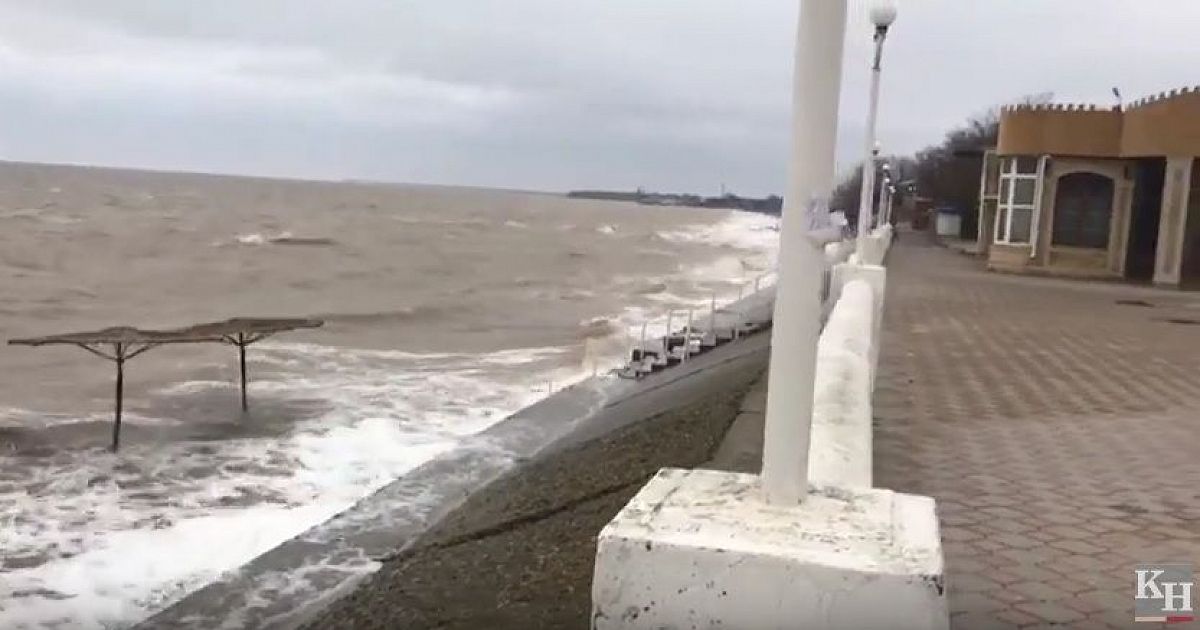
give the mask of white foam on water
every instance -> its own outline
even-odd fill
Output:
[[[584,340],[583,365],[570,359],[580,349],[556,347],[512,349],[483,355],[350,349],[308,344],[264,343],[256,347],[254,395],[261,401],[322,401],[320,411],[275,435],[154,444],[127,442],[118,456],[97,449],[57,453],[29,471],[29,478],[0,486],[0,556],[25,559],[0,574],[0,628],[83,628],[126,627],[340,511],[427,460],[458,446],[507,415],[620,360],[648,319],[651,336],[665,334],[665,310],[681,305],[707,307],[710,285],[745,280],[774,264],[778,240],[775,218],[733,211],[725,221],[686,227],[659,235],[667,241],[708,243],[732,251],[707,267],[684,269],[664,279],[668,288],[608,319],[612,331]],[[229,381],[195,380],[157,390],[159,396],[202,396],[212,390],[235,391]],[[243,233],[234,242],[261,246],[277,236]],[[26,410],[4,409],[0,415],[0,426],[7,416],[28,417]],[[135,423],[170,424],[175,418],[135,418]],[[281,576],[281,588],[294,587],[304,576]],[[727,285],[719,300],[723,305],[737,296]],[[361,563],[337,568],[359,572],[373,569]],[[616,226],[601,226],[601,233],[616,233]],[[676,315],[674,328],[681,327],[685,316]],[[54,422],[79,421],[55,415]]]
[[[241,234],[234,237],[235,242],[244,245],[262,245],[267,244],[272,237],[266,236],[259,233],[250,233],[246,234]]]
[[[686,324],[687,310],[693,310],[693,324],[697,327],[706,326],[709,320],[710,306],[715,296],[718,309],[727,304],[752,293],[757,278],[760,290],[774,285],[779,243],[779,218],[764,214],[733,211],[724,220],[714,223],[703,223],[655,233],[658,237],[671,242],[702,243],[732,250],[730,254],[719,257],[707,263],[681,268],[676,278],[666,279],[666,290],[644,295],[657,305],[630,305],[614,318],[626,328],[626,336],[637,343],[645,325],[647,341],[657,339],[667,334],[668,316],[673,330],[679,330]]]
[[[779,233],[779,218],[765,214],[734,211],[720,222],[693,225],[670,231],[660,231],[656,233],[658,237],[671,242],[693,243],[698,242],[710,245],[723,246],[766,255],[770,261],[769,266],[773,267],[777,258]]]
[[[4,210],[0,211],[0,220],[9,219],[24,219],[37,221],[43,223],[59,225],[69,225],[83,222],[82,218],[55,213],[43,208],[19,208],[21,209]]]
[[[127,626],[342,510],[416,466],[448,450],[507,415],[583,377],[581,366],[562,363],[570,349],[553,347],[513,349],[482,355],[362,351],[305,344],[263,344],[255,357],[263,374],[253,385],[259,399],[325,399],[329,412],[297,423],[283,436],[148,445],[128,442],[117,456],[100,451],[67,453],[31,471],[37,477],[10,490],[0,485],[0,552],[6,558],[50,556],[49,562],[0,572],[0,628],[86,628]],[[232,389],[227,382],[193,381],[164,388],[159,394],[188,395],[212,389]]]
[[[0,618],[4,628],[92,628],[119,627],[140,618],[161,605],[264,552],[307,528],[310,524],[335,514],[340,508],[334,500],[295,508],[268,506],[223,510],[183,520],[172,526],[159,529],[133,529],[107,533],[91,550],[34,568],[9,572],[0,591],[5,603]],[[16,592],[41,586],[70,597],[62,600],[52,596],[12,596]]]

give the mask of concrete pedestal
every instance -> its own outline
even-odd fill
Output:
[[[664,469],[641,490],[600,534],[593,586],[593,628],[712,628],[741,629],[798,628],[848,630],[948,628],[941,547],[932,499],[877,489],[845,490],[814,488],[801,506],[788,507],[765,504],[758,476],[705,470]]]

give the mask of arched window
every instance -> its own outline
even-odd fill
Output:
[[[1072,173],[1058,179],[1053,222],[1052,243],[1056,245],[1104,249],[1108,248],[1114,190],[1114,183],[1111,178],[1093,173]]]

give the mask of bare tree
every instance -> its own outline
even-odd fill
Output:
[[[965,211],[965,216],[974,217],[969,211],[976,206],[983,152],[996,146],[999,131],[1000,107],[996,106],[949,131],[941,143],[924,148],[911,157],[886,158],[892,165],[895,182],[912,182],[911,191],[908,185],[900,188],[896,202],[901,203],[906,195],[915,194],[929,199],[937,206],[953,206]],[[849,217],[856,217],[859,206],[862,172],[861,164],[837,186],[832,197],[832,207],[846,212]],[[1017,102],[1023,104],[1048,104],[1053,98],[1052,92],[1025,96]]]

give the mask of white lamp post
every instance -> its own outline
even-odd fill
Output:
[[[891,224],[894,201],[894,196],[897,190],[896,186],[890,183],[887,189],[887,202],[885,210],[885,224]]]
[[[875,175],[875,167],[874,156],[877,152],[876,131],[883,46],[889,28],[896,19],[898,9],[892,0],[883,0],[874,6],[869,14],[875,29],[874,39],[875,51],[873,64],[866,131],[863,173],[858,222],[858,233],[856,246],[861,264],[870,222]]]
[[[833,185],[839,98],[842,74],[847,0],[802,0],[797,38],[793,95],[792,147],[780,240],[779,266],[772,332],[764,438],[762,482],[767,502],[779,505],[797,505],[805,498],[808,488],[808,460],[812,416],[817,344],[820,331],[820,307],[824,258],[820,243],[810,238],[812,228],[821,222]]]
[[[879,191],[877,206],[875,210],[873,223],[875,227],[879,227],[883,225],[884,221],[884,211],[886,203],[886,199],[887,189],[890,185],[891,181],[890,176],[890,166],[885,160],[881,167],[883,175],[878,187]]]

